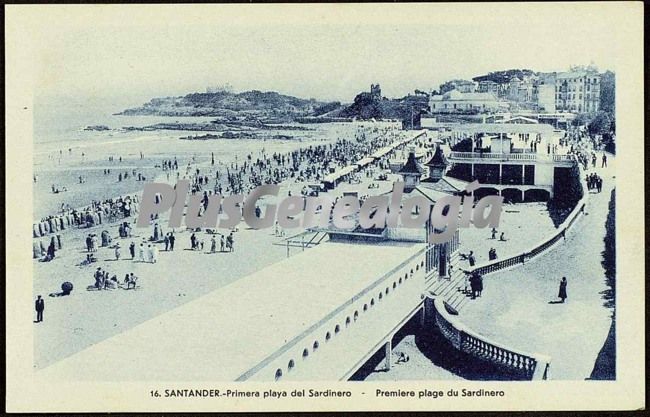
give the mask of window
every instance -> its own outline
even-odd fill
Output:
[[[383,294],[380,292],[378,297],[380,301],[383,297]]]
[[[356,321],[357,320],[359,315],[358,311],[355,311],[353,317],[354,317],[354,321]]]
[[[307,358],[309,354],[309,352],[307,348],[306,347],[303,351],[302,356],[303,358]]]
[[[346,320],[345,322],[346,326],[350,326],[349,325],[351,321],[349,315],[347,318],[346,316]],[[365,307],[367,308],[367,304]]]
[[[375,302],[374,298],[372,298],[371,301],[370,305],[373,306],[374,306]]]
[[[295,367],[295,363],[293,359],[291,359],[288,364],[288,370],[290,371]]]
[[[278,381],[282,376],[282,371],[281,369],[277,369],[275,375],[275,380]]]
[[[326,341],[329,341],[331,338],[331,333],[328,331],[326,334]]]
[[[319,347],[319,342],[317,341],[316,340],[313,344],[313,350],[316,351]]]
[[[396,282],[393,282],[393,289],[395,289],[397,285]]]
[[[387,296],[389,292],[389,288],[387,286],[385,289],[385,293]]]
[[[364,304],[363,309],[364,312],[367,311],[368,307],[368,305],[366,304]]]
[[[340,326],[337,324],[335,327],[335,334],[339,333],[340,331]]]

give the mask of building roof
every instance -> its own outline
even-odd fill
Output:
[[[535,119],[522,116],[515,116],[507,120],[506,118],[503,122],[503,123],[507,123],[505,124],[512,123],[518,121],[522,121],[529,124],[538,124],[539,122]]]
[[[456,194],[463,191],[464,187],[458,188],[449,181],[449,177],[444,176],[440,181],[434,182],[424,180],[416,187],[414,191],[419,193],[434,203],[444,197]]]
[[[429,166],[447,166],[448,162],[442,150],[438,144],[432,158],[424,165]]]
[[[431,127],[447,127],[453,129],[451,130],[466,132],[470,134],[477,133],[495,134],[502,133],[510,134],[525,133],[533,133],[550,134],[556,129],[552,126],[544,123],[532,124],[523,124],[491,123],[433,123]]]
[[[415,152],[410,152],[407,160],[403,167],[397,173],[404,174],[422,174],[424,171],[418,163],[416,159]]]
[[[578,78],[588,76],[600,76],[597,72],[577,71],[572,72],[571,71],[567,72],[559,73],[556,75],[557,79],[565,79]]]
[[[497,101],[497,98],[491,93],[463,93],[459,91],[454,89],[442,95],[435,95],[431,97],[431,100],[436,101]]]

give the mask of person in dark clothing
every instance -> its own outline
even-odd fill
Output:
[[[567,281],[566,277],[563,277],[560,283],[559,289],[558,298],[560,298],[562,303],[564,303],[567,298]]]
[[[468,260],[470,267],[473,267],[475,264],[475,258],[473,252],[474,251],[470,251],[469,255],[468,256]]]
[[[135,257],[135,243],[133,242],[131,242],[129,246],[129,250],[131,257],[131,259],[134,259]]]
[[[37,315],[36,323],[37,322],[41,322],[43,321],[44,301],[41,297],[41,295],[38,295],[36,300],[35,301],[35,308]]]
[[[606,154],[603,153],[602,157],[602,161],[601,168],[606,167],[607,167],[607,159]]]
[[[170,233],[169,240],[169,250],[172,251],[174,250],[174,247],[175,237],[173,233]]]
[[[477,296],[480,297],[481,297],[483,288],[483,280],[481,275],[477,274],[476,276],[476,280]]]
[[[471,291],[471,298],[474,299],[476,298],[478,289],[477,284],[477,275],[473,273],[473,274],[470,275],[469,279]]]

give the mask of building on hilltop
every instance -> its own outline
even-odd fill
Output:
[[[371,84],[371,86],[370,93],[372,98],[375,99],[380,100],[382,96],[381,93],[381,91],[380,84]]]

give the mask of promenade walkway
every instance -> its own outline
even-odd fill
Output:
[[[603,189],[601,193],[591,193],[584,214],[568,233],[566,241],[523,266],[484,277],[484,290],[481,298],[474,300],[463,308],[460,316],[464,323],[484,335],[513,348],[531,352],[538,352],[552,357],[550,377],[555,380],[581,380],[589,377],[610,328],[612,311],[604,307],[604,300],[601,292],[607,289],[604,270],[601,264],[609,199],[615,184],[614,156],[608,155],[608,167],[594,169],[603,179]],[[564,276],[568,279],[568,299],[566,303],[558,303],[559,280]]]

